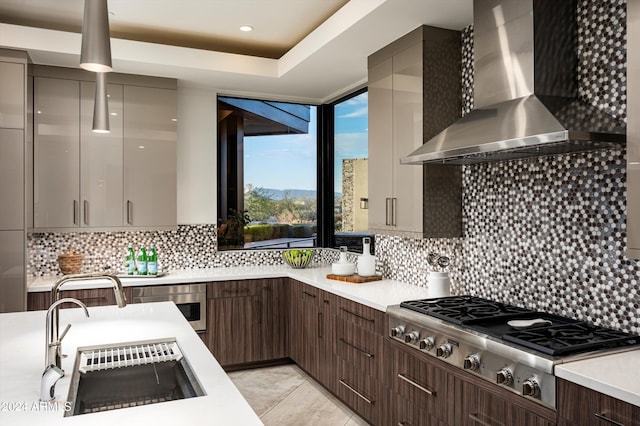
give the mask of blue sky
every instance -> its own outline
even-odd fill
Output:
[[[244,138],[245,183],[258,187],[278,189],[299,189],[316,190],[316,134],[317,130],[316,115],[316,108],[312,107],[309,134],[297,135],[267,136],[248,137]],[[341,165],[342,158],[366,158],[368,150],[367,133],[367,92],[336,105],[335,114],[336,145],[335,150],[336,164]],[[336,166],[335,181],[335,192],[341,192],[341,172]]]

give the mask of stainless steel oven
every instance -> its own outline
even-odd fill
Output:
[[[181,284],[179,285],[168,285],[158,286],[138,287],[133,289],[133,303],[143,303],[169,301],[174,302],[192,326],[198,332],[206,332],[206,292],[207,284]]]

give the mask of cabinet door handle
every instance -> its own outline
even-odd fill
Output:
[[[616,421],[609,418],[603,414],[598,413],[594,413],[594,416],[601,420],[606,422],[612,425],[619,426],[623,426],[625,425],[621,423]]]
[[[323,338],[323,314],[324,313],[320,312],[318,314],[318,336],[319,338]]]
[[[373,404],[374,402],[366,397],[355,389],[342,379],[338,381],[357,396],[369,404]]]
[[[391,198],[386,198],[385,201],[385,225],[387,226],[391,225],[390,220],[390,214]]]
[[[303,295],[305,295],[311,297],[315,299],[316,297],[317,296],[313,294],[306,291],[303,291]]]
[[[76,225],[78,224],[78,202],[77,200],[73,200],[73,224]]]
[[[373,358],[376,356],[373,354],[369,353],[366,351],[349,342],[345,339],[341,337],[339,340],[346,345],[356,350],[365,356],[369,358]]]
[[[89,206],[89,202],[86,200],[84,200],[83,203],[83,220],[85,225],[89,225],[89,218],[88,220],[89,212],[88,214]]]
[[[258,299],[256,300],[257,312],[258,310],[257,318],[257,322],[260,326],[262,323],[262,304],[260,300]]]
[[[127,224],[132,225],[132,202],[129,200],[127,200]]]
[[[368,318],[356,313],[349,310],[343,307],[340,308],[340,309],[345,312],[358,318],[372,323],[375,323],[375,320],[373,319]]]
[[[392,214],[392,226],[397,226],[397,198],[392,198],[392,206],[391,210]]]
[[[483,426],[493,426],[493,425],[482,420],[479,417],[476,413],[470,413],[468,417],[474,422],[479,424]]]
[[[425,393],[432,396],[436,396],[436,392],[428,389],[408,378],[408,377],[401,373],[400,372],[397,376],[401,379],[406,382]]]

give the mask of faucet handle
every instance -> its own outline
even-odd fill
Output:
[[[60,344],[67,333],[71,327],[71,325],[69,322],[61,334],[60,335],[57,342],[54,343]]]

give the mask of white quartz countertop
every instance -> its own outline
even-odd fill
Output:
[[[0,354],[0,422],[3,426],[16,425],[90,425],[94,426],[123,424],[230,425],[262,425],[260,420],[175,305],[169,301],[160,303],[130,304],[120,310],[115,306],[89,308],[90,318],[85,318],[82,309],[64,309],[60,311],[60,329],[71,323],[71,328],[62,343],[63,353],[70,355],[61,362],[66,374],[57,384],[55,390],[55,403],[39,405],[40,378],[44,370],[45,358],[45,311],[0,314],[0,340],[2,347]],[[128,342],[162,338],[175,338],[205,392],[205,396],[96,413],[64,417],[64,403],[67,398],[77,347]]]
[[[247,279],[289,277],[365,305],[382,311],[386,311],[387,306],[398,304],[403,301],[420,299],[429,297],[428,289],[393,280],[385,279],[368,283],[356,284],[329,279],[325,277],[331,272],[331,268],[327,266],[311,267],[303,269],[293,269],[286,265],[267,266],[224,267],[218,268],[182,270],[172,271],[161,277],[153,278],[121,278],[123,286],[142,286],[219,281]],[[43,277],[30,278],[27,283],[29,292],[50,291],[53,285],[60,276],[47,276]],[[111,283],[106,280],[89,280],[83,281],[66,283],[62,288],[67,290],[111,287]]]
[[[588,388],[640,407],[640,349],[625,352],[561,364],[555,367],[556,376]]]

